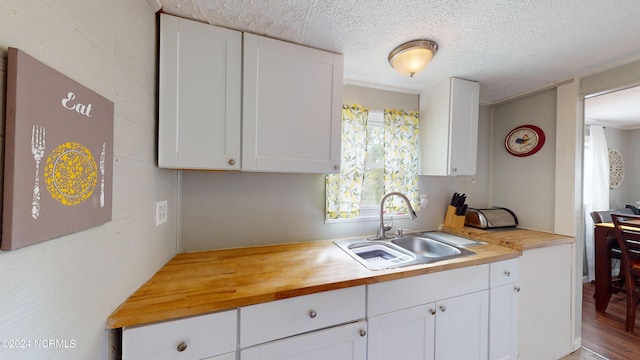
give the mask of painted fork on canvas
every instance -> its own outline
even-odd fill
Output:
[[[39,175],[40,162],[44,154],[45,148],[45,128],[33,124],[31,142],[31,149],[35,162],[35,176],[33,193],[32,204],[32,219],[38,219],[40,212],[40,198]]]

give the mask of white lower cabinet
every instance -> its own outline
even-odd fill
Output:
[[[366,321],[360,321],[355,323],[329,328],[270,342],[241,350],[240,355],[240,360],[279,360],[283,359],[292,360],[366,360],[367,329]]]
[[[332,359],[341,360],[366,360],[367,326],[365,316],[366,286],[359,286],[307,295],[243,307],[240,310],[240,360],[272,360],[281,359],[294,360]]]
[[[514,360],[518,359],[518,309],[520,288],[518,284],[519,264],[517,259],[511,259],[490,264],[490,307],[489,312],[490,316],[489,321],[489,360]]]
[[[488,354],[488,329],[489,297],[488,293],[489,279],[488,265],[480,265],[370,285],[368,296],[369,333],[368,360],[383,360],[406,359],[413,360],[486,359]]]
[[[228,360],[235,359],[237,338],[237,310],[231,310],[222,312],[203,315],[182,319],[166,321],[153,324],[127,327],[123,328],[122,337],[122,360],[139,359],[172,360],[177,359],[203,359]]]
[[[519,259],[512,259],[489,264],[477,265],[395,280],[306,295],[243,307],[239,309],[146,325],[123,328],[122,359],[189,359],[234,360],[238,354],[240,360],[451,360],[518,359],[519,307]]]
[[[523,251],[520,261],[520,277],[518,282],[522,289],[519,294],[518,329],[519,339],[518,344],[519,360],[558,359],[565,356],[575,349],[573,341],[572,330],[573,316],[581,316],[572,313],[573,297],[573,270],[575,255],[575,244],[562,244]]]
[[[489,302],[488,290],[482,291],[444,300],[435,304],[436,317],[435,346],[435,360],[460,359],[470,360],[475,359],[487,359],[488,341],[488,324]]]
[[[391,360],[395,359],[412,360],[457,359],[486,359],[488,332],[488,297],[487,290],[441,301],[374,317],[369,319],[369,360]]]
[[[434,359],[433,344],[435,337],[435,316],[429,312],[428,304],[368,318],[369,333],[368,344],[368,360],[392,359],[415,360]]]

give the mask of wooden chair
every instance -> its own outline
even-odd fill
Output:
[[[613,212],[612,218],[615,228],[616,235],[621,252],[622,258],[621,269],[624,273],[627,298],[627,305],[625,330],[630,333],[634,333],[637,306],[639,298],[636,291],[637,281],[640,280],[640,215],[617,214]]]
[[[619,209],[613,209],[589,212],[595,224],[600,223],[612,223],[612,213],[621,214],[627,214],[632,215],[633,213],[632,209],[628,208],[623,208]],[[613,294],[625,293],[625,280],[623,272],[621,270],[618,277],[613,278],[610,287]],[[621,260],[621,252],[616,237],[607,237],[607,241],[611,243],[611,248],[608,256],[612,259],[616,259]]]

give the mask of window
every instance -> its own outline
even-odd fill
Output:
[[[399,191],[408,196],[417,211],[419,200],[417,185],[418,129],[418,113],[399,110],[371,111],[355,105],[343,107],[341,175],[327,175],[326,216],[328,221],[336,219],[377,219],[379,215],[380,200],[384,194],[393,191]],[[385,203],[385,214],[402,216],[406,211],[406,207],[400,198],[392,197]]]

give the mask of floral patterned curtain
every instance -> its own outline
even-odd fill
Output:
[[[390,109],[385,109],[384,116],[385,148],[384,171],[385,193],[397,191],[403,193],[409,198],[414,209],[419,211],[418,168],[418,154],[419,150],[418,135],[419,112],[406,112],[402,110]],[[408,209],[400,197],[390,197],[385,204],[385,212],[406,213]]]
[[[343,105],[342,116],[341,165],[340,174],[329,174],[326,178],[326,204],[328,219],[351,218],[359,216],[366,154],[366,130],[368,114],[368,110],[355,104],[350,106]]]

